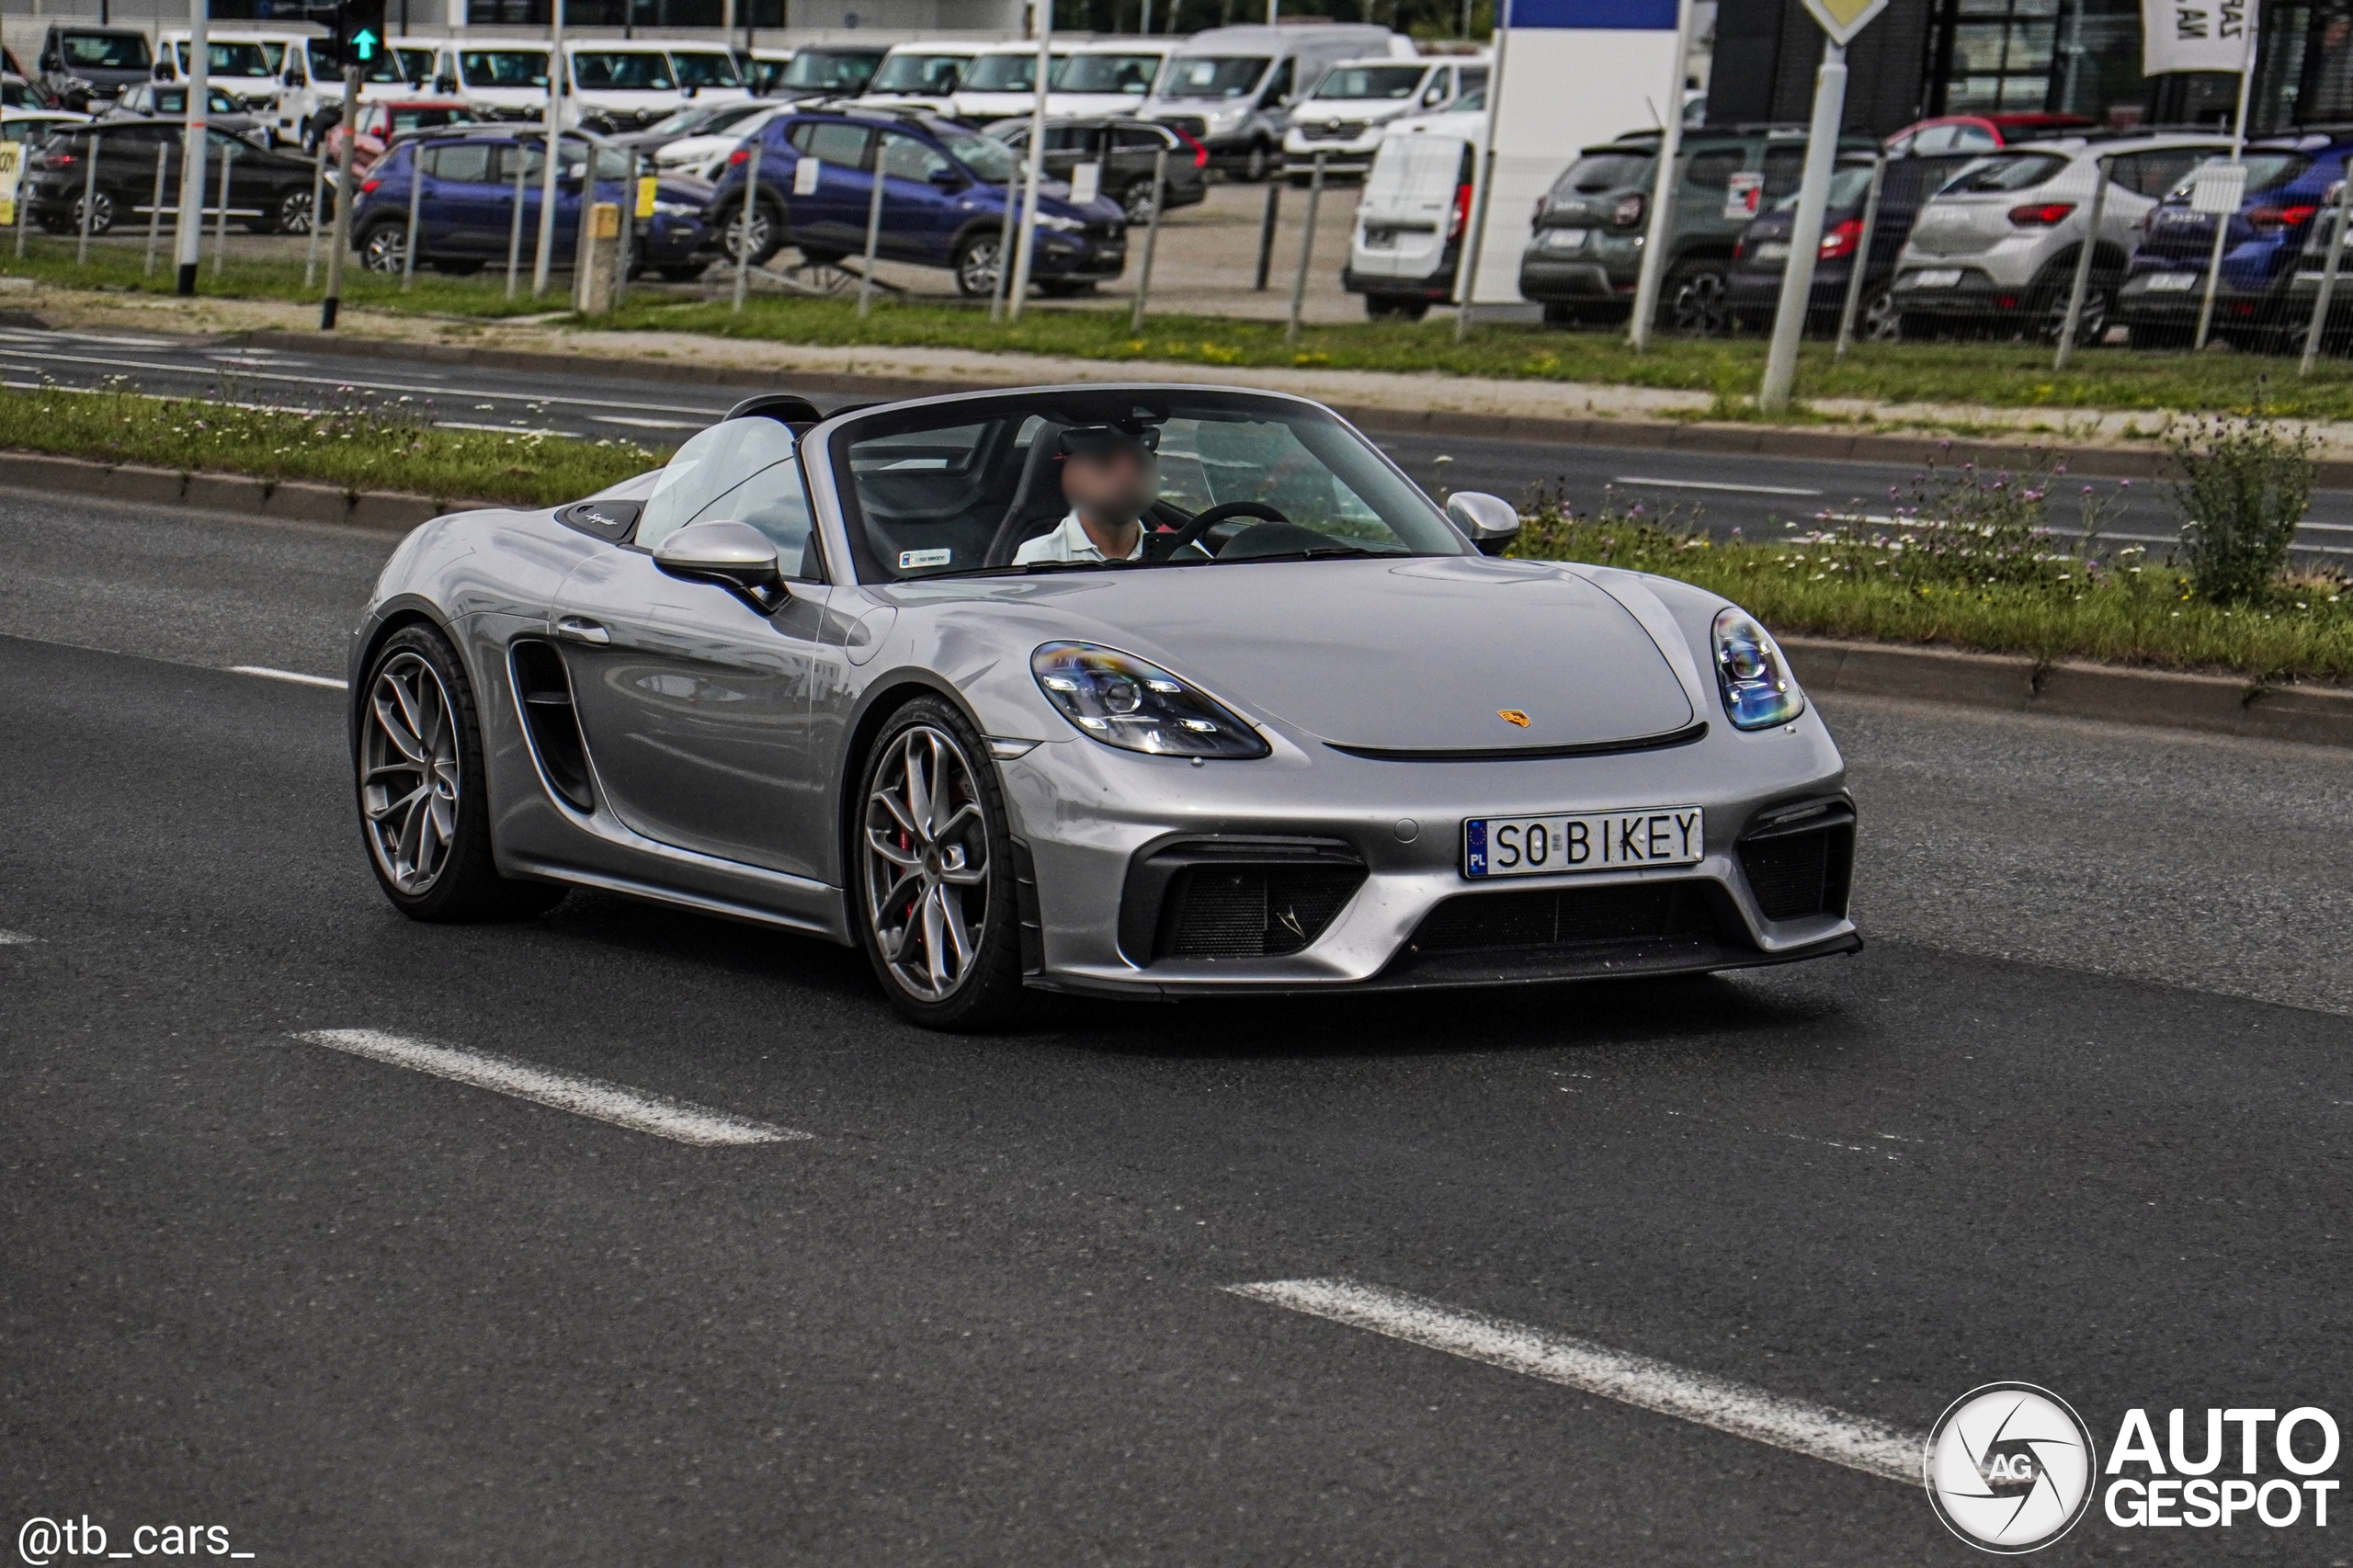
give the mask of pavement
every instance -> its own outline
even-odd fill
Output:
[[[362,388],[383,401],[422,403],[433,421],[450,427],[527,430],[669,447],[708,424],[753,391],[753,386],[655,378],[623,359],[592,363],[558,379],[542,369],[392,358],[347,341],[313,353],[171,335],[0,326],[0,385],[123,385],[162,394],[201,395],[310,409]],[[1768,537],[1810,525],[1818,514],[1887,517],[1897,506],[1914,506],[1924,469],[1908,464],[1435,433],[1415,428],[1404,413],[1385,428],[1378,408],[1358,414],[1375,441],[1431,493],[1479,488],[1521,502],[1540,486],[1558,492],[1584,512],[1612,506],[1723,536]],[[2100,506],[2102,538],[2159,551],[2177,541],[2179,528],[2162,484],[2094,476],[2070,482],[2051,512],[2054,528],[2074,538],[2085,494]],[[2306,555],[2353,558],[2353,490],[2318,490],[2297,542]],[[826,410],[868,397],[837,390],[813,393]]]
[[[338,690],[341,641],[392,540],[348,531],[40,497],[0,501],[0,1500],[17,1519],[89,1516],[120,1550],[138,1524],[216,1523],[256,1562],[1956,1563],[1978,1559],[1936,1523],[1918,1486],[1287,1306],[1309,1279],[1406,1294],[1467,1333],[1492,1318],[1909,1434],[1975,1384],[2017,1378],[2060,1392],[2109,1447],[2127,1408],[2353,1406],[2346,1344],[2353,992],[2343,965],[2353,790],[2339,753],[1849,699],[1826,705],[1860,804],[1859,956],[1721,978],[1361,1001],[1074,1006],[1034,1033],[964,1040],[900,1026],[853,951],[585,892],[539,920],[476,926],[411,926],[375,892],[355,831]],[[574,1075],[809,1137],[731,1146],[688,1144],[302,1039],[358,1028]],[[2329,1528],[2121,1529],[2094,1512],[2045,1562],[2343,1563],[2341,1494]]]

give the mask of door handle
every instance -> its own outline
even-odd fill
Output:
[[[600,646],[608,645],[612,639],[608,630],[594,620],[575,616],[566,616],[558,619],[555,624],[556,634],[569,640],[587,644]]]

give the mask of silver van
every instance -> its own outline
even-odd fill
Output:
[[[1312,92],[1327,68],[1342,61],[1386,54],[1410,60],[1416,54],[1409,39],[1377,26],[1350,24],[1232,26],[1192,34],[1172,56],[1151,94],[1139,105],[1138,117],[1168,124],[1206,145],[1214,165],[1252,182],[1262,180],[1277,168],[1290,110]]]

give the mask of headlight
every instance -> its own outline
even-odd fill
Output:
[[[1042,229],[1060,232],[1082,232],[1086,227],[1084,221],[1041,212],[1037,219],[1038,226]]]
[[[1084,733],[1113,747],[1158,755],[1198,757],[1252,758],[1269,756],[1269,746],[1237,715],[1159,666],[1114,649],[1084,642],[1060,642],[1041,645],[1031,655],[1032,671],[1048,700]]]
[[[1804,702],[1780,650],[1768,632],[1747,613],[1735,608],[1722,610],[1712,624],[1715,664],[1723,704],[1731,722],[1739,730],[1763,729],[1790,722],[1804,711]]]

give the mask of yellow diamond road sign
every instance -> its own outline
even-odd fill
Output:
[[[1805,8],[1834,43],[1845,46],[1884,9],[1888,0],[1803,0]]]

